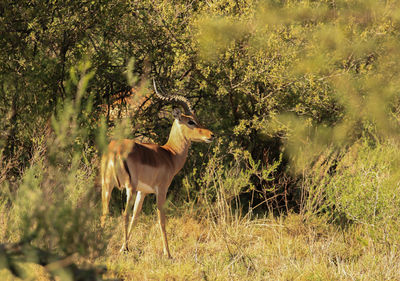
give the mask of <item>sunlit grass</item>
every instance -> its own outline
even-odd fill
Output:
[[[141,217],[130,242],[131,252],[124,254],[119,253],[122,235],[120,218],[114,218],[107,227],[114,232],[105,255],[93,262],[106,265],[109,270],[105,277],[110,278],[122,278],[128,280],[355,280],[398,280],[400,276],[400,254],[395,247],[388,247],[375,242],[368,235],[363,226],[358,225],[342,229],[321,219],[316,218],[305,220],[300,215],[291,214],[286,217],[235,221],[229,224],[217,224],[188,214],[169,218],[167,230],[173,259],[169,260],[162,255],[162,245],[158,226],[154,214]]]
[[[234,219],[228,224],[213,222],[209,219],[188,213],[184,214],[169,215],[167,230],[173,260],[163,256],[161,238],[155,214],[144,214],[140,217],[130,242],[130,251],[123,254],[119,253],[122,236],[121,216],[111,218],[104,231],[112,233],[107,250],[102,256],[94,259],[82,259],[75,261],[81,264],[90,263],[107,266],[108,272],[104,275],[105,279],[142,280],[400,280],[400,254],[395,245],[386,245],[375,242],[363,225],[348,226],[344,229],[316,217],[305,219],[299,214],[292,214],[282,217],[273,217],[253,219]],[[50,280],[48,275],[42,267],[31,264],[20,264],[29,280]],[[0,273],[2,280],[15,280],[8,271],[2,269]]]

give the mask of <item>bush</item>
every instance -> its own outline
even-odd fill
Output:
[[[217,143],[213,150],[213,152],[203,169],[192,174],[185,176],[184,182],[184,186],[187,191],[195,190],[194,186],[198,186],[198,191],[191,197],[195,196],[203,209],[212,221],[220,222],[225,224],[230,222],[235,217],[238,219],[244,215],[252,215],[258,211],[257,207],[261,206],[273,209],[273,205],[270,201],[269,195],[274,193],[276,194],[280,192],[279,187],[273,184],[276,179],[277,171],[282,159],[280,158],[270,165],[265,166],[259,161],[254,160],[248,151],[242,151],[231,147],[226,155],[220,144],[222,143]]]
[[[326,151],[305,171],[301,183],[302,190],[301,203],[301,213],[307,218],[317,215],[324,216],[328,221],[337,223],[343,227],[353,224],[364,225],[373,239],[379,242],[386,242],[391,243],[395,242],[400,232],[399,222],[400,208],[400,199],[398,195],[400,191],[400,175],[398,168],[400,161],[399,144],[394,140],[382,142],[364,138],[347,149],[343,149],[340,154],[336,150]]]
[[[82,64],[78,67],[80,76],[76,82],[77,94],[74,100],[68,99],[59,103],[57,111],[52,120],[52,126],[43,128],[33,141],[32,156],[27,167],[22,173],[22,177],[15,183],[19,186],[14,193],[6,193],[7,183],[1,182],[2,191],[1,212],[8,212],[12,215],[6,221],[6,241],[13,244],[1,245],[0,257],[1,261],[0,267],[7,267],[17,276],[24,276],[19,270],[15,270],[13,263],[28,261],[43,265],[55,263],[45,268],[52,274],[58,275],[62,272],[64,280],[72,279],[83,272],[72,263],[72,257],[96,257],[103,253],[107,244],[107,234],[100,230],[99,224],[98,205],[99,197],[94,187],[97,170],[96,150],[89,143],[90,132],[86,124],[90,122],[91,101],[83,102],[82,97],[91,75],[86,73],[89,64]],[[11,205],[5,207],[3,201],[7,194]],[[64,258],[70,260],[65,264],[58,262]]]
[[[331,202],[337,217],[343,216],[351,221],[367,225],[376,231],[379,239],[395,239],[399,233],[400,201],[400,174],[398,168],[400,161],[399,144],[393,141],[389,141],[372,145],[365,142],[354,144],[338,163],[335,173],[327,185],[327,199]]]

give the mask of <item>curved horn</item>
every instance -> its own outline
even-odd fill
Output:
[[[155,92],[158,98],[162,100],[179,104],[184,108],[186,116],[187,115],[193,115],[193,111],[190,103],[185,97],[177,95],[173,95],[167,96],[163,94],[160,94],[157,89],[155,80],[153,77],[153,84]]]

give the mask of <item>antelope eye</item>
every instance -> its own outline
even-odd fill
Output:
[[[197,124],[193,121],[191,120],[190,120],[187,122],[189,123],[187,124],[193,126]]]

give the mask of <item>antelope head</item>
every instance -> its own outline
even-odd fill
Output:
[[[167,96],[158,92],[155,81],[153,78],[153,84],[155,92],[158,98],[162,100],[169,101],[181,105],[184,110],[184,113],[178,108],[173,108],[173,116],[175,120],[174,123],[174,127],[177,127],[180,131],[182,136],[184,136],[187,140],[195,142],[202,142],[209,143],[213,141],[214,135],[211,131],[207,129],[199,123],[189,101],[185,97],[176,95]]]

